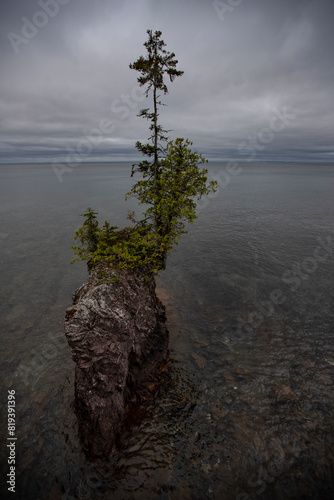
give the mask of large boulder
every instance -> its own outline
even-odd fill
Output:
[[[67,309],[65,319],[65,332],[76,365],[75,374],[75,405],[80,435],[84,450],[90,458],[107,458],[115,447],[118,436],[121,434],[124,422],[134,405],[139,403],[147,395],[148,391],[153,391],[161,376],[161,372],[166,363],[168,354],[168,332],[165,324],[165,310],[155,293],[155,279],[144,274],[126,271],[117,271],[105,263],[100,263],[90,271],[89,279],[73,294],[73,306]]]

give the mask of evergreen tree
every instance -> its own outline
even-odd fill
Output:
[[[126,196],[134,195],[138,199],[139,203],[149,205],[141,221],[134,220],[134,214],[130,213],[128,217],[134,225],[121,229],[106,222],[100,229],[94,210],[90,208],[83,214],[85,218],[84,225],[75,233],[75,238],[81,245],[72,247],[77,256],[76,260],[89,260],[92,266],[101,259],[108,260],[115,268],[124,269],[142,270],[146,273],[156,273],[165,268],[168,253],[179,241],[182,234],[186,233],[185,224],[193,222],[197,216],[195,200],[217,189],[217,181],[207,181],[207,169],[200,169],[199,164],[207,162],[198,152],[190,149],[192,143],[187,139],[179,138],[164,145],[168,140],[167,133],[158,122],[158,109],[162,104],[159,92],[168,93],[168,89],[164,81],[164,76],[168,75],[171,81],[184,73],[176,69],[178,62],[175,58],[175,54],[165,50],[165,44],[161,38],[162,32],[147,30],[149,40],[143,44],[147,50],[147,57],[141,57],[129,67],[142,73],[138,80],[141,86],[146,86],[145,92],[146,98],[152,90],[153,98],[153,112],[148,108],[142,109],[138,115],[151,122],[149,127],[151,134],[146,144],[137,141],[136,148],[149,159],[133,165],[131,176],[138,172],[141,176]]]
[[[176,69],[178,62],[175,58],[175,54],[165,51],[166,44],[161,39],[162,31],[147,30],[149,40],[143,44],[147,50],[146,58],[142,56],[135,62],[130,64],[130,68],[139,71],[142,75],[137,80],[141,86],[146,85],[145,94],[147,98],[151,90],[153,95],[153,111],[147,108],[141,110],[139,116],[151,121],[150,129],[153,133],[149,138],[150,143],[143,144],[137,140],[136,148],[149,159],[132,166],[132,176],[137,172],[142,173],[142,179],[138,181],[127,195],[135,195],[141,203],[152,205],[145,213],[145,220],[152,220],[158,252],[160,256],[160,266],[165,269],[167,254],[185,231],[184,221],[192,222],[196,217],[195,211],[196,205],[191,197],[200,198],[216,188],[216,183],[212,182],[207,185],[207,170],[200,171],[198,164],[206,161],[197,151],[193,152],[187,147],[193,144],[188,140],[179,138],[174,142],[169,142],[167,147],[163,147],[160,141],[167,141],[166,132],[158,122],[158,107],[164,105],[161,101],[158,91],[168,94],[168,89],[163,79],[166,73],[172,82],[177,76],[181,76],[183,72]]]
[[[147,50],[147,57],[140,56],[138,60],[128,66],[142,74],[137,80],[141,86],[147,85],[145,92],[147,98],[151,89],[153,94],[153,110],[151,113],[149,108],[145,108],[140,111],[139,116],[151,121],[150,130],[153,132],[149,139],[152,143],[143,144],[137,140],[136,148],[142,153],[150,158],[153,157],[153,161],[145,161],[133,166],[132,175],[137,171],[153,177],[154,181],[155,191],[154,195],[157,203],[159,198],[158,186],[160,175],[160,154],[162,150],[160,141],[167,141],[168,137],[165,134],[167,133],[158,122],[158,107],[162,105],[158,91],[168,94],[168,89],[164,81],[164,75],[167,74],[172,82],[178,76],[182,76],[183,72],[176,69],[178,61],[175,58],[175,54],[166,51],[164,41],[160,39],[162,34],[161,31],[157,31],[147,30],[148,36],[148,41],[143,44]],[[159,234],[160,223],[159,218],[158,211],[154,209],[154,214],[153,218],[155,233]]]

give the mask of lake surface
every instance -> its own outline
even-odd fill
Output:
[[[134,199],[124,202],[124,195],[132,185],[129,163],[79,165],[60,182],[50,165],[0,165],[1,228],[0,233],[1,263],[1,340],[2,422],[6,422],[7,390],[16,390],[16,499],[183,499],[334,499],[334,255],[334,164],[243,163],[234,168],[224,163],[209,163],[210,176],[219,178],[220,187],[216,195],[200,203],[199,217],[169,258],[167,268],[157,280],[158,294],[167,307],[171,362],[163,384],[155,399],[141,409],[137,424],[123,436],[121,449],[111,461],[98,466],[88,463],[81,453],[73,407],[74,364],[63,331],[65,309],[71,305],[71,294],[87,279],[86,263],[71,264],[74,231],[83,223],[79,216],[89,205],[98,212],[102,223],[106,218],[113,225],[125,225],[128,209],[141,214]],[[11,498],[3,479],[8,472],[8,450],[3,443],[0,451],[1,471],[1,498]],[[2,443],[7,442],[7,427],[2,425]]]

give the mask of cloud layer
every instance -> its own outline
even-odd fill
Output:
[[[334,67],[333,63],[334,37],[332,26],[334,3],[330,0],[281,0],[275,3],[264,0],[189,1],[137,0],[97,0],[90,2],[79,0],[14,0],[2,3],[0,10],[1,56],[0,111],[0,162],[64,161],[73,153],[91,161],[130,160],[138,156],[134,146],[136,140],[144,140],[148,137],[147,122],[135,115],[148,104],[137,86],[137,72],[129,70],[129,64],[145,53],[146,29],[161,29],[168,50],[175,52],[184,75],[168,85],[169,93],[164,100],[168,106],[161,109],[160,120],[172,137],[189,137],[199,151],[210,159],[334,161]]]

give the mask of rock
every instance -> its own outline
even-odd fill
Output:
[[[235,379],[234,377],[231,373],[227,372],[223,374],[225,375],[224,376],[226,383],[227,381],[227,384],[231,386],[232,385],[233,387],[235,383]]]
[[[202,338],[197,334],[192,334],[191,337],[193,342],[197,344],[198,346],[203,347],[208,347],[210,345],[209,342],[208,342]]]
[[[191,354],[198,367],[201,369],[205,368],[206,364],[206,359],[198,354],[193,353]]]
[[[206,463],[202,463],[201,466],[203,471],[205,475],[209,474],[209,473],[212,469],[211,465]]]
[[[329,356],[325,356],[324,358],[327,363],[333,366],[334,366],[334,358]]]
[[[286,385],[283,384],[278,382],[275,382],[271,388],[269,394],[270,397],[274,399],[278,402],[288,402],[286,401],[294,402],[298,401],[298,398],[291,388]]]
[[[74,305],[66,311],[65,322],[65,333],[76,365],[75,372],[75,406],[80,435],[85,453],[91,458],[108,458],[122,432],[125,420],[130,416],[132,405],[143,400],[154,390],[160,379],[163,367],[166,363],[168,354],[168,333],[165,323],[165,310],[155,293],[155,278],[123,270],[117,272],[106,263],[100,263],[90,271],[90,277],[74,294],[73,299]]]
[[[220,420],[227,416],[228,410],[224,408],[217,404],[211,408],[211,412],[213,415],[215,419]]]
[[[235,367],[235,372],[241,377],[246,378],[251,376],[251,371],[242,366],[239,366]]]

